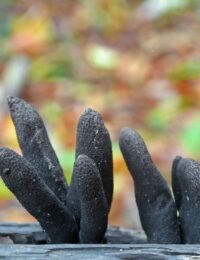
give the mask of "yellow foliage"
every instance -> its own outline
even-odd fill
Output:
[[[13,19],[11,27],[12,27],[12,34],[13,32],[11,43],[13,49],[18,52],[23,52],[27,54],[33,55],[37,55],[44,51],[46,45],[53,37],[53,35],[50,18],[43,12],[36,15],[32,15],[26,14],[22,16],[17,17]]]

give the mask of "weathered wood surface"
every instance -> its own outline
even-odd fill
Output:
[[[136,259],[141,260],[145,259],[152,260],[158,259],[160,260],[167,259],[172,260],[176,259],[185,260],[196,259],[200,259],[200,246],[184,245],[151,245],[147,244],[139,245],[75,245],[67,244],[63,245],[57,244],[59,245],[0,245],[0,258],[13,259],[26,259],[26,258],[31,260],[36,259],[55,259],[80,260],[78,259],[99,260]]]
[[[16,244],[46,244],[46,236],[44,232],[42,230],[39,224],[29,223],[24,223],[20,224],[16,223],[1,223],[0,226],[0,242],[6,241],[1,238],[3,238],[7,237]],[[139,244],[144,243],[146,242],[146,238],[143,232],[141,231],[132,230],[118,227],[108,226],[108,229],[106,233],[106,240],[108,244]]]
[[[135,231],[109,226],[108,230],[106,234],[107,244],[93,245],[75,244],[60,244],[54,245],[46,244],[46,237],[44,232],[43,232],[38,224],[25,223],[21,224],[11,223],[2,223],[0,226],[0,259],[24,259],[26,258],[31,260],[40,259],[60,259],[77,260],[82,259],[103,260],[132,259],[136,259],[140,260],[145,259],[151,260],[158,259],[176,259],[181,260],[200,259],[200,245],[171,245],[149,244],[145,244],[146,240],[143,232]],[[12,244],[15,243],[22,243],[20,244]],[[142,243],[144,244],[137,244]]]
[[[45,244],[46,242],[46,236],[44,232],[42,230],[39,224],[35,223],[1,223],[0,226],[0,238],[5,237],[3,238],[7,237],[16,244]],[[106,234],[106,240],[108,244],[139,244],[144,243],[146,242],[146,238],[143,232],[141,231],[132,230],[123,228],[115,227],[109,225]]]

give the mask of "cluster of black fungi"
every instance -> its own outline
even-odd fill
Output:
[[[61,166],[49,140],[43,121],[36,110],[29,104],[23,100],[16,97],[8,97],[8,103],[12,119],[16,129],[18,140],[23,156],[7,148],[0,148],[0,174],[5,184],[29,213],[36,218],[47,235],[49,243],[102,243],[107,228],[109,211],[111,207],[113,192],[113,172],[112,147],[110,137],[100,114],[92,109],[87,109],[81,116],[77,128],[75,160],[70,187],[66,182]],[[186,159],[179,156],[175,158],[172,168],[172,187],[174,198],[166,182],[154,164],[142,138],[136,131],[130,128],[123,128],[120,134],[119,142],[120,148],[134,182],[135,196],[142,225],[149,243],[175,244],[186,243],[200,243],[200,165],[192,159]]]

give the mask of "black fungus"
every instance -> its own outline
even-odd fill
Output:
[[[27,160],[8,148],[0,148],[0,174],[7,187],[12,191],[21,204],[25,207],[27,211],[37,219],[47,234],[51,243],[77,243],[79,240],[78,229],[73,215],[69,212],[55,195],[40,177],[37,173],[33,167]],[[7,169],[9,169],[9,174],[7,174]]]
[[[66,181],[64,177],[63,171],[60,165],[54,150],[49,140],[48,135],[43,122],[37,111],[29,104],[23,100],[16,97],[8,97],[8,103],[12,119],[15,126],[16,131],[20,147],[22,151],[24,157],[33,165],[37,172],[40,176],[61,201],[64,204],[66,204],[67,190],[67,185]]]
[[[108,219],[108,215],[111,205],[113,190],[113,172],[112,151],[110,138],[107,130],[99,113],[89,109],[81,116],[78,126],[77,132],[76,159],[72,176],[72,181],[69,190],[63,172],[56,155],[51,145],[43,122],[37,111],[30,105],[21,99],[14,97],[8,97],[8,103],[22,153],[23,157],[6,148],[0,149],[0,173],[4,182],[29,213],[33,215],[39,222],[48,235],[50,243],[93,243],[102,243],[107,227]]]
[[[15,97],[9,97],[8,102],[11,114],[16,130],[23,157],[8,148],[0,148],[0,175],[7,186],[15,195],[28,212],[36,218],[47,233],[50,243],[102,243],[107,228],[109,211],[110,211],[113,193],[113,167],[111,139],[99,113],[91,109],[87,109],[81,116],[77,127],[76,154],[71,183],[68,189],[63,172],[56,155],[49,140],[43,121],[35,109],[23,100]],[[168,185],[154,164],[145,144],[142,138],[136,131],[125,127],[121,132],[119,142],[122,153],[134,181],[136,202],[138,206],[142,226],[150,243],[168,244],[173,243],[200,243],[200,197],[199,193],[200,185],[200,165],[192,159],[184,159],[178,155],[174,161],[172,167],[172,187],[175,198],[174,202]]]
[[[106,232],[108,221],[108,207],[106,198],[102,183],[101,177],[98,169],[96,165],[92,159],[85,155],[80,155],[76,160],[74,168],[74,173],[75,181],[77,186],[77,190],[80,200],[81,217],[80,226],[80,243],[100,243],[103,241],[105,232]]]
[[[110,210],[112,200],[113,190],[113,168],[112,151],[112,147],[110,137],[107,129],[105,127],[101,115],[97,112],[91,109],[87,109],[81,116],[78,125],[77,129],[76,144],[76,158],[82,154],[86,155],[92,159],[93,159],[100,173],[101,178],[105,194],[107,201],[108,207]],[[80,209],[79,199],[76,195],[77,193],[76,186],[74,182],[74,178],[72,175],[72,181],[69,189],[68,198],[68,203],[72,211],[76,217],[78,223],[79,223]]]
[[[172,178],[172,185],[176,201],[179,211],[179,216],[181,228],[183,243],[192,244],[200,244],[200,192],[199,194],[200,186],[200,164],[195,161],[191,159],[178,157],[174,161],[173,165]]]
[[[155,166],[144,142],[140,135],[136,131],[129,128],[124,128],[121,132],[119,141],[120,147],[128,168],[133,178],[135,186],[135,195],[141,221],[144,230],[150,243],[154,243],[171,244],[180,243],[180,234],[177,216],[177,212],[174,200],[173,200],[169,189],[166,182]]]

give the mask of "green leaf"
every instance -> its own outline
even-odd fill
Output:
[[[190,123],[186,125],[181,134],[180,137],[181,144],[183,145],[184,149],[194,155],[200,154],[200,116],[198,115],[196,116],[194,116]]]
[[[114,50],[104,46],[96,45],[90,45],[86,52],[86,57],[91,64],[93,66],[100,69],[110,70],[115,68],[118,64],[119,60],[119,54],[115,51]]]
[[[11,192],[6,186],[3,181],[4,180],[0,180],[0,195],[2,200],[3,198],[6,199],[11,199],[15,198],[13,194]]]
[[[172,67],[169,72],[169,76],[172,80],[176,81],[180,81],[196,79],[196,78],[200,77],[200,61],[190,60],[182,63],[180,63]]]
[[[112,144],[112,147],[113,157],[117,156],[117,155],[121,154],[120,147],[119,149],[119,144],[115,142]]]
[[[156,107],[149,111],[149,112],[147,116],[147,124],[151,127],[159,131],[163,131],[168,127],[170,123],[176,116],[178,110],[181,104],[181,100],[178,98],[171,98],[171,99],[164,101],[161,103]]]
[[[39,82],[43,81],[50,82],[57,82],[73,75],[73,70],[74,70],[72,61],[69,59],[65,58],[62,60],[55,59],[52,59],[48,57],[42,57],[35,60],[33,61],[31,65],[30,72],[30,77],[33,82]]]
[[[73,150],[59,150],[58,152],[57,150],[57,155],[60,163],[63,169],[68,183],[70,183],[72,173],[73,169],[73,167],[75,159],[75,151]]]
[[[42,107],[42,111],[41,112],[44,118],[46,118],[50,123],[54,123],[55,122],[60,118],[63,113],[63,109],[61,107],[59,103],[55,102],[51,102],[46,104]]]

